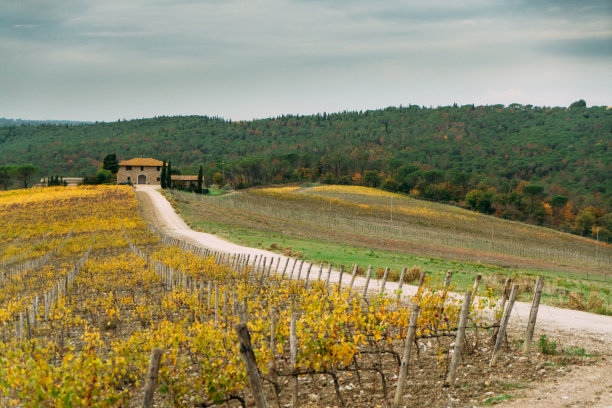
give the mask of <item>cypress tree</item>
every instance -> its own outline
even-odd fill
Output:
[[[109,154],[103,158],[103,169],[111,171],[113,174],[117,174],[119,168],[118,161],[115,154]]]
[[[160,179],[161,181],[161,187],[162,189],[166,189],[166,175],[167,171],[166,168],[166,164],[164,160],[163,162]]]
[[[171,172],[171,162],[169,161],[167,166],[166,177],[166,188],[172,189]]]
[[[197,181],[197,189],[198,193],[202,193],[203,175],[203,169],[202,165],[200,165]]]

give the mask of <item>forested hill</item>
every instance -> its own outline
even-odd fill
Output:
[[[464,189],[473,188],[483,181],[500,192],[511,192],[521,181],[542,184],[546,193],[565,192],[579,207],[592,200],[599,206],[609,206],[612,192],[612,111],[604,107],[553,108],[514,104],[509,106],[454,106],[431,108],[413,106],[371,111],[282,117],[240,122],[197,116],[170,117],[79,125],[45,125],[0,128],[0,148],[3,164],[31,163],[39,167],[41,175],[76,176],[95,172],[106,154],[115,152],[120,160],[135,157],[153,157],[172,161],[173,166],[192,173],[203,162],[208,174],[221,169],[232,183],[244,185],[325,176],[333,181],[347,181],[367,170],[378,170],[382,178],[392,177],[407,190],[418,186],[418,180],[414,180],[414,170],[430,171],[428,176],[436,186],[452,179]]]

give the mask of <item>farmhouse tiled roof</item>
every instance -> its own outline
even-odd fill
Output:
[[[197,181],[198,177],[197,175],[171,175],[171,180],[176,181]]]
[[[155,167],[164,165],[163,164],[163,162],[153,158],[133,158],[133,159],[121,161],[119,164],[121,166],[153,166]]]

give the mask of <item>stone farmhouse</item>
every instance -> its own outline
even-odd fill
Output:
[[[131,182],[133,184],[140,184],[161,185],[161,173],[163,162],[152,158],[134,158],[132,159],[119,162],[119,169],[117,175],[117,182],[118,184]]]

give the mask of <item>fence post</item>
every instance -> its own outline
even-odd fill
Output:
[[[396,391],[394,397],[393,408],[398,408],[401,406],[403,390],[406,380],[406,375],[407,375],[409,359],[412,346],[416,332],[417,321],[420,310],[420,305],[413,303],[411,310],[409,326],[405,342],[403,355],[400,368]]]
[[[383,294],[386,284],[388,278],[388,274],[390,269],[391,268],[387,267],[385,269],[383,278],[380,291],[380,294]]]
[[[534,291],[534,296],[531,309],[527,327],[522,351],[524,355],[529,356],[531,348],[531,344],[534,332],[537,315],[542,292],[543,286],[544,281],[542,276],[537,276],[536,283]]]
[[[472,301],[476,299],[480,282],[482,278],[482,274],[478,273],[473,285],[472,294],[473,294]]]
[[[468,289],[465,293],[459,321],[457,334],[455,340],[453,354],[449,368],[449,371],[446,380],[446,384],[452,385],[455,381],[456,370],[461,356],[461,352],[463,344],[469,311],[471,303],[471,297],[472,293]]]
[[[159,348],[154,348],[151,353],[149,364],[146,376],[146,380],[144,389],[143,408],[149,408],[153,406],[154,396],[155,390],[157,383],[158,374],[159,370],[161,357],[163,353],[163,350]]]
[[[423,270],[420,275],[419,280],[418,290],[419,290],[423,287],[426,275],[426,272]]]
[[[510,287],[512,280],[511,278],[507,278],[505,282],[505,283],[502,295],[501,304],[501,306],[502,314],[505,309],[505,307],[508,297],[509,297]],[[494,345],[499,331],[499,327],[496,328],[494,328],[493,333],[491,337],[491,343]],[[499,326],[501,322],[501,317],[494,323]]]
[[[505,337],[505,332],[517,294],[518,290],[518,284],[513,284],[512,289],[509,300],[504,311],[499,330],[493,352],[492,358],[490,362],[490,366],[494,366],[497,361],[499,356],[499,351]]]
[[[358,271],[358,266],[359,265],[355,264],[352,272],[351,279],[349,287],[349,292],[352,292],[353,285]]]
[[[404,281],[405,275],[407,268],[405,267],[403,267],[401,273],[398,284],[398,288],[396,292],[396,303],[400,304],[399,303],[400,297],[402,292],[402,288]]]
[[[451,271],[453,270],[448,270],[446,274],[444,286],[445,289],[449,288],[453,272]]]
[[[242,323],[235,326],[236,331],[240,345],[240,354],[244,364],[257,408],[268,408],[269,406],[266,399],[255,359],[255,356],[252,349],[250,336],[246,323]]]
[[[332,269],[332,265],[333,264],[329,263],[328,268],[326,281],[325,286],[327,288],[329,286],[330,280]]]
[[[307,271],[305,279],[305,283],[308,284],[310,277],[311,270],[314,264],[310,263],[308,268]]]
[[[338,281],[338,290],[339,292],[342,282],[342,280],[345,268],[345,265],[341,265]]]
[[[289,261],[289,257],[287,257],[286,260],[281,277],[281,280],[285,278],[285,276],[287,268]]]
[[[364,298],[366,297],[369,284],[371,278],[372,270],[372,266],[370,265],[366,273],[367,274],[366,278],[366,282],[362,293],[362,298],[366,299]]]
[[[297,317],[297,313],[293,312],[291,316],[290,327],[290,361],[293,372],[297,369],[297,333],[296,329]],[[292,407],[297,408],[299,405],[298,375],[294,375],[293,381],[292,400]]]

